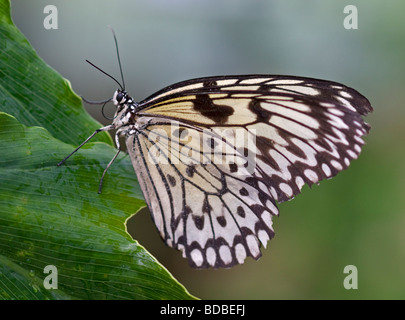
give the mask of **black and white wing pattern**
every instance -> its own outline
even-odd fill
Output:
[[[369,101],[355,90],[335,82],[290,76],[249,75],[200,78],[175,84],[160,91],[139,103],[140,110],[137,114],[137,129],[128,131],[126,144],[139,181],[156,226],[167,245],[181,250],[193,267],[228,267],[243,263],[247,256],[257,259],[261,256],[260,245],[265,246],[274,235],[271,218],[279,213],[275,203],[286,201],[297,195],[305,184],[311,185],[328,178],[347,168],[352,160],[357,158],[364,143],[362,137],[368,133],[370,127],[361,117],[372,111]]]

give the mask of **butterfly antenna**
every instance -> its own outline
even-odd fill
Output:
[[[84,102],[89,103],[87,104],[92,104],[97,105],[104,104],[112,100],[112,98],[107,99],[99,101],[89,100],[82,96],[80,96]]]
[[[104,109],[107,103],[113,99],[108,99],[110,100],[105,101],[102,107],[102,113],[103,117],[109,120],[112,120],[116,117],[107,117],[105,114],[105,113]]]
[[[124,90],[124,87],[112,76],[104,71],[100,68],[96,66],[96,65],[92,63],[88,60],[86,58],[86,62],[88,63],[101,72],[109,77],[113,80],[120,86],[121,90]]]
[[[114,31],[112,27],[110,25],[109,27],[111,30],[112,31],[115,43],[117,56],[120,72],[123,86],[121,87],[123,91],[124,89],[125,91],[125,83],[122,68],[120,58],[118,44],[116,36]]]

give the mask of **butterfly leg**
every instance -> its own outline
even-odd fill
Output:
[[[119,137],[124,130],[126,130],[126,128],[121,128],[119,129],[118,129],[115,135],[115,143],[118,150],[105,169],[100,180],[99,185],[98,193],[101,194],[103,181],[105,175],[107,171],[114,161],[115,161],[119,154],[121,150],[120,151],[120,146]]]
[[[85,144],[90,140],[98,133],[104,131],[109,131],[115,129],[115,126],[113,125],[109,125],[104,127],[103,127],[94,131],[92,135],[91,135],[82,143],[72,152],[70,154],[57,164],[57,166],[60,166],[69,158],[75,153]]]

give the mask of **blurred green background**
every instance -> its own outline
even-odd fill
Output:
[[[361,156],[347,170],[336,177],[304,191],[292,201],[278,205],[282,215],[275,219],[276,236],[263,251],[263,257],[257,262],[250,259],[243,265],[227,270],[193,270],[177,251],[166,247],[161,240],[146,209],[130,220],[129,226],[133,236],[151,252],[192,294],[205,299],[405,299],[405,294],[405,24],[405,2],[369,0],[344,1],[296,0],[246,1],[242,0],[100,1],[93,0],[47,1],[11,0],[13,20],[43,59],[70,81],[74,90],[88,99],[101,100],[111,97],[117,85],[86,63],[87,58],[114,76],[120,77],[112,35],[107,25],[113,26],[118,38],[127,91],[138,101],[169,84],[192,78],[212,75],[262,73],[304,76],[337,81],[357,89],[370,100],[375,110],[366,120],[373,126]],[[345,265],[355,265],[358,270],[358,290],[346,290],[343,285]],[[58,10],[58,30],[44,29],[44,7],[52,3]],[[346,5],[355,5],[358,10],[358,30],[348,30],[342,25],[346,15],[343,11]],[[108,123],[101,115],[100,106],[86,106],[89,113],[103,123]]]

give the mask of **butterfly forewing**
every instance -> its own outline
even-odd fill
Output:
[[[310,185],[331,177],[348,166],[351,160],[357,158],[364,143],[361,137],[368,132],[369,126],[363,122],[361,116],[372,110],[368,100],[356,91],[338,83],[307,78],[258,75],[246,76],[214,77],[196,79],[179,83],[162,90],[142,102],[141,115],[177,120],[196,127],[214,130],[223,130],[227,128],[235,128],[254,135],[256,143],[255,150],[258,172],[248,179],[254,186],[266,185],[268,190],[278,202],[287,200],[298,194],[305,183]]]

